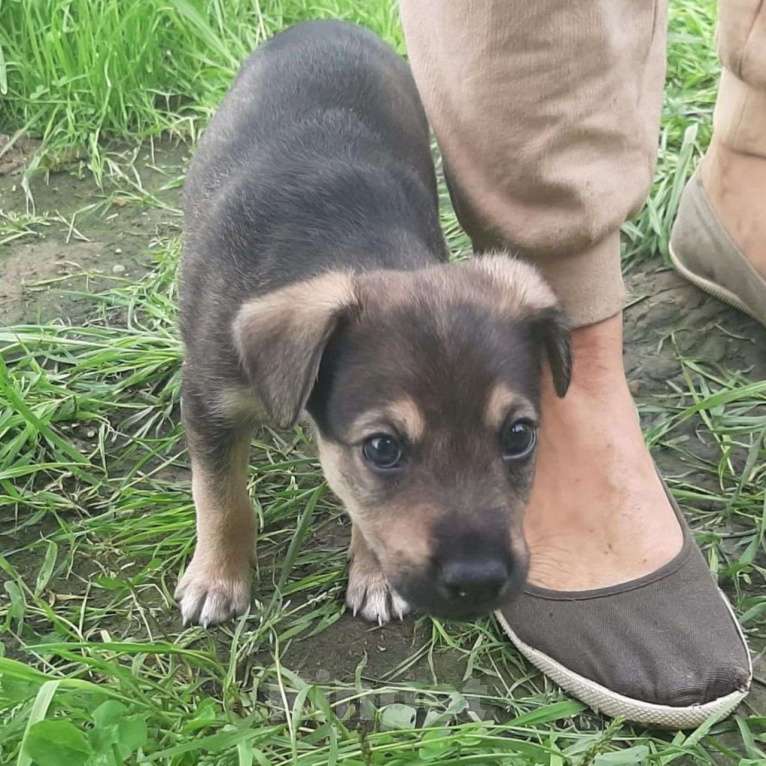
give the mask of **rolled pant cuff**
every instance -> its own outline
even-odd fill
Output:
[[[536,256],[531,260],[540,270],[555,292],[573,328],[593,324],[613,316],[622,310],[625,297],[625,289],[621,272],[620,249],[620,232],[616,231],[592,247],[582,252],[561,257]]]
[[[756,87],[740,79],[730,70],[723,68],[714,115],[714,129],[717,136],[728,146],[738,152],[766,157],[766,89]]]

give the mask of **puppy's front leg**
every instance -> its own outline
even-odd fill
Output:
[[[384,574],[377,558],[370,548],[358,527],[355,524],[352,528],[352,538],[349,553],[350,560],[349,579],[346,595],[346,603],[356,617],[358,613],[365,619],[383,625],[395,617],[402,619],[410,610],[410,605],[394,591]]]
[[[246,487],[249,450],[250,430],[230,431],[224,439],[217,435],[214,443],[186,425],[192,466],[192,487],[197,519],[197,543],[193,557],[175,592],[175,598],[179,600],[184,623],[195,622],[207,626],[219,623],[245,612],[250,602],[251,576],[250,568],[254,558],[256,533],[254,517]]]

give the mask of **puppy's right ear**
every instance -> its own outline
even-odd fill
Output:
[[[536,268],[528,263],[504,253],[484,255],[467,262],[466,267],[481,271],[501,287],[504,304],[515,319],[525,319],[530,322],[535,339],[540,347],[544,349],[551,369],[555,389],[558,397],[564,397],[570,385],[572,373],[572,354],[568,320],[560,307],[553,291]]]
[[[323,352],[338,323],[359,307],[352,276],[341,272],[330,272],[300,283],[290,285],[250,300],[241,307],[233,323],[233,337],[243,367],[268,418],[279,428],[287,429],[295,424],[310,395],[317,377]]]
[[[552,376],[555,391],[560,398],[564,397],[570,385],[572,376],[572,358],[571,341],[568,321],[565,314],[557,305],[543,310],[533,315],[531,319],[534,335],[545,350]]]

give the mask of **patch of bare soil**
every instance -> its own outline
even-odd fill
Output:
[[[34,154],[40,144],[39,140],[32,139],[24,136],[0,134],[0,176],[7,175],[22,171]]]
[[[128,152],[121,153],[128,179],[106,178],[100,190],[91,176],[76,160],[58,170],[35,174],[30,183],[31,203],[22,185],[23,169],[30,156],[30,146],[16,143],[0,160],[0,325],[49,322],[56,319],[69,324],[81,320],[93,307],[84,293],[96,293],[125,280],[137,279],[151,267],[150,243],[160,235],[180,230],[181,217],[167,208],[178,208],[180,194],[174,179],[180,178],[187,152],[184,146],[164,146],[156,153],[144,148],[134,164],[136,176],[127,164]]]

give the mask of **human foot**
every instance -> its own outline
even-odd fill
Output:
[[[499,623],[519,652],[554,681],[597,711],[653,726],[694,729],[707,720],[728,714],[747,694],[753,673],[744,637],[706,562],[661,484],[644,443],[622,368],[622,325],[620,316],[573,332],[574,367],[572,384],[564,400],[556,400],[549,380],[544,383],[537,473],[524,527],[530,549],[530,586],[496,613]]]
[[[674,266],[683,277],[701,289],[766,325],[766,221],[763,204],[766,194],[766,158],[736,153],[715,139],[711,144],[701,166],[688,182],[681,197],[669,244],[669,255]]]
[[[557,397],[549,379],[544,382],[541,408],[543,413],[534,486],[526,514],[525,533],[531,554],[529,580],[534,585],[560,590],[583,590],[614,585],[648,574],[672,559],[681,549],[683,534],[645,445],[624,374],[622,358],[622,319],[619,315],[597,324],[574,330],[572,337],[574,364],[572,384],[564,400]]]
[[[721,223],[734,242],[762,277],[766,277],[766,157],[739,153],[714,137],[698,170],[706,194]]]

